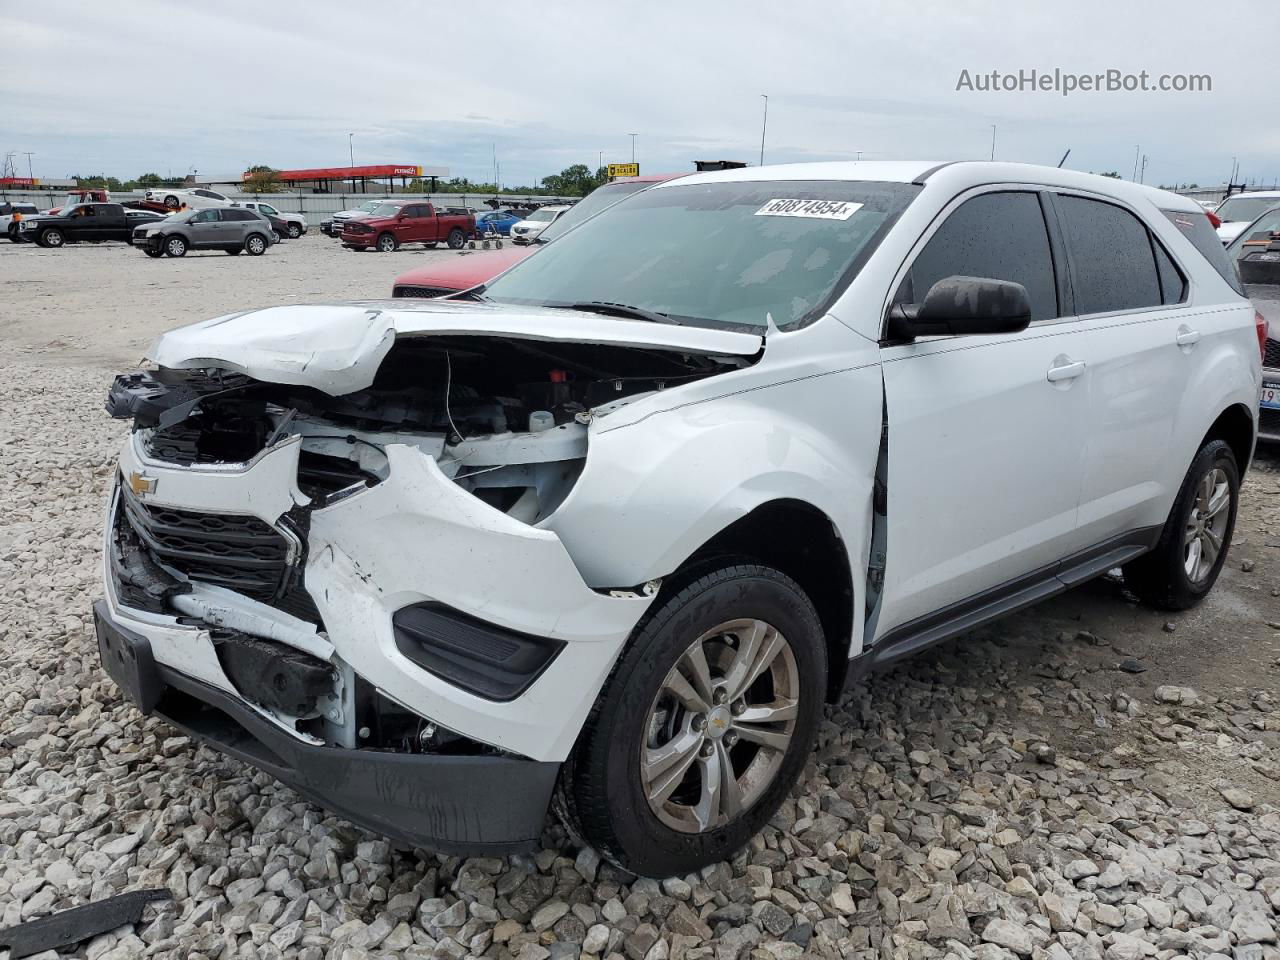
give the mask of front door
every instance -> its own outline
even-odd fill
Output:
[[[1032,303],[1032,326],[1013,334],[933,337],[881,348],[888,424],[886,565],[877,636],[980,595],[1015,589],[1016,581],[1043,572],[1080,546],[1076,522],[1088,396],[1081,334],[1078,324],[1060,319],[1065,295],[1054,278],[1062,272],[1061,253],[1051,244],[1039,193],[1006,189],[979,193],[956,202],[913,259],[894,302],[919,303],[933,283],[948,276],[985,277],[1022,283]]]
[[[200,210],[192,216],[189,222],[189,230],[192,247],[201,247],[214,246],[222,242],[222,232],[224,225],[220,222],[218,209],[210,209]]]

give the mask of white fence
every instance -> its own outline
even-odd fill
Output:
[[[231,199],[260,200],[271,204],[281,211],[304,214],[313,225],[335,212],[353,208],[367,201],[388,195],[370,192],[339,194],[288,193],[229,195]],[[482,212],[493,209],[484,201],[494,199],[494,194],[423,194],[395,193],[394,200],[425,199],[440,207],[466,207]],[[0,201],[30,202],[42,209],[60,205],[66,197],[65,191],[0,190]],[[517,204],[521,201],[551,202],[562,199],[574,200],[579,198],[559,198],[544,196],[521,196],[499,195],[498,199],[504,204]],[[116,191],[111,194],[112,199],[119,202],[144,200],[144,191]]]

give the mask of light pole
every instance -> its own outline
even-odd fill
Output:
[[[763,102],[763,112],[760,157],[760,166],[763,166],[764,162],[765,141],[767,128],[768,95],[762,94]]]
[[[1134,171],[1131,180],[1136,182],[1138,177],[1138,167],[1140,160],[1140,145],[1135,145],[1135,154]]]
[[[29,179],[34,180],[34,176],[32,170],[32,160],[33,152],[25,152],[25,154],[28,158]]]
[[[635,161],[635,139],[637,135],[636,133],[630,133],[629,135],[631,138],[631,162],[634,163]]]
[[[1139,182],[1140,184],[1145,182],[1145,170],[1148,164],[1150,158],[1144,154],[1141,160],[1141,164],[1139,174]]]
[[[996,140],[996,124],[991,124],[992,134],[992,138],[990,158],[994,162],[994,156]]]

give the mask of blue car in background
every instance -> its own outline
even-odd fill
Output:
[[[505,236],[509,235],[512,226],[521,221],[522,217],[507,210],[500,210],[476,215],[476,234],[481,237],[490,232],[490,227],[501,235]]]

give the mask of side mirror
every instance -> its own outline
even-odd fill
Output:
[[[889,312],[888,335],[893,340],[911,340],[921,336],[1012,333],[1025,329],[1031,321],[1030,301],[1025,287],[1018,283],[987,278],[952,276],[938,281],[929,290],[921,305],[897,304]]]

